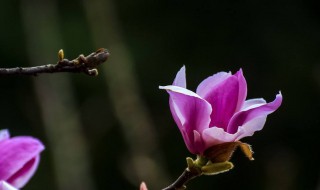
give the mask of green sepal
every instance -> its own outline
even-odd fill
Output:
[[[202,173],[205,175],[215,175],[221,173],[226,172],[233,168],[234,167],[232,163],[228,161],[224,161],[226,162],[214,163],[209,163],[201,168]]]

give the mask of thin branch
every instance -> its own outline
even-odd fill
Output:
[[[197,172],[192,172],[187,167],[184,171],[176,181],[167,187],[161,190],[182,190],[186,189],[186,183],[192,179],[201,175],[201,173]]]
[[[110,54],[105,48],[101,48],[96,51],[88,55],[89,56],[79,55],[77,58],[72,60],[64,59],[64,55],[63,50],[60,50],[58,54],[59,60],[56,64],[52,64],[30,67],[26,67],[6,68],[0,68],[0,75],[30,75],[37,76],[38,74],[45,73],[71,72],[74,73],[84,73],[91,76],[97,76],[98,74],[96,67],[106,61]]]

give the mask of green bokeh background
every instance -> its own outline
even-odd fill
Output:
[[[242,67],[248,84],[248,98],[262,97],[271,102],[280,89],[285,99],[280,109],[269,116],[265,128],[254,136],[242,140],[253,145],[255,161],[249,161],[237,151],[232,159],[235,168],[229,172],[221,175],[197,178],[190,183],[189,189],[234,189],[297,190],[320,189],[319,145],[320,123],[320,23],[320,2],[299,0],[289,1],[243,1],[135,0],[107,0],[113,3],[114,7],[100,7],[107,12],[112,10],[117,22],[117,32],[128,51],[123,55],[129,55],[139,88],[139,94],[154,124],[152,129],[156,132],[159,150],[152,150],[163,158],[162,168],[171,182],[185,169],[185,157],[190,156],[170,113],[167,93],[158,89],[159,85],[171,84],[177,71],[185,64],[187,71],[188,88],[194,90],[203,79],[219,71],[236,71]],[[140,181],[130,182],[122,166],[131,160],[127,153],[129,148],[125,141],[109,95],[109,89],[105,72],[101,68],[100,75],[94,78],[81,74],[54,74],[54,76],[42,75],[37,77],[23,76],[0,76],[0,128],[8,128],[14,136],[31,135],[40,139],[46,144],[37,173],[27,185],[24,190],[58,190],[52,154],[52,147],[48,141],[38,99],[42,97],[36,96],[34,81],[51,79],[59,81],[59,77],[64,76],[70,80],[77,114],[80,118],[81,130],[86,140],[89,153],[91,173],[95,189],[137,189]],[[26,39],[26,25],[31,26],[39,35],[33,41],[42,40],[51,51],[45,54],[51,56],[48,62],[42,64],[55,63],[57,51],[63,47],[67,58],[75,58],[81,53],[87,54],[103,46],[111,52],[111,57],[104,67],[106,69],[117,63],[116,59],[112,60],[113,46],[108,43],[103,44],[93,43],[104,36],[93,37],[92,29],[85,8],[90,1],[51,0],[41,1],[12,1],[6,0],[1,2],[0,11],[0,67],[33,66],[27,52],[33,52],[33,58],[38,55],[37,49],[29,49],[31,41]],[[43,12],[42,19],[47,22],[47,30],[37,29],[37,22],[31,23],[24,18],[24,4],[47,4],[47,9],[40,6],[31,6],[36,11]],[[50,5],[55,5],[58,30],[51,30]],[[97,16],[94,21],[107,28],[114,25]],[[105,33],[106,37],[113,34]]]

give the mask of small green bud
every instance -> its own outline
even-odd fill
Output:
[[[187,164],[188,167],[187,168],[190,172],[195,173],[200,175],[202,173],[201,171],[201,167],[203,166],[199,166],[197,163],[197,160],[193,160],[192,158],[188,157],[186,158]]]
[[[64,59],[64,53],[63,49],[60,49],[58,52],[58,60],[61,61]]]
[[[188,168],[190,168],[194,167],[194,160],[192,158],[188,157],[186,159]]]

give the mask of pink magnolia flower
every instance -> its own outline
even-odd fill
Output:
[[[0,130],[0,190],[19,188],[23,187],[29,180],[37,169],[40,157],[40,153],[44,148],[43,144],[38,140],[32,137],[22,136],[10,138],[9,132],[6,130]]]
[[[183,137],[185,143],[189,151],[194,154],[203,154],[206,149],[218,144],[237,141],[244,137],[252,136],[254,132],[262,129],[266,121],[267,115],[275,111],[282,104],[282,97],[281,93],[277,94],[273,102],[268,103],[262,98],[246,100],[247,92],[247,85],[241,69],[237,73],[233,74],[225,72],[221,72],[209,77],[200,83],[196,90],[196,93],[186,89],[185,67],[182,67],[178,73],[172,85],[164,86],[158,88],[167,90],[170,96],[169,101],[171,111],[174,119]]]

